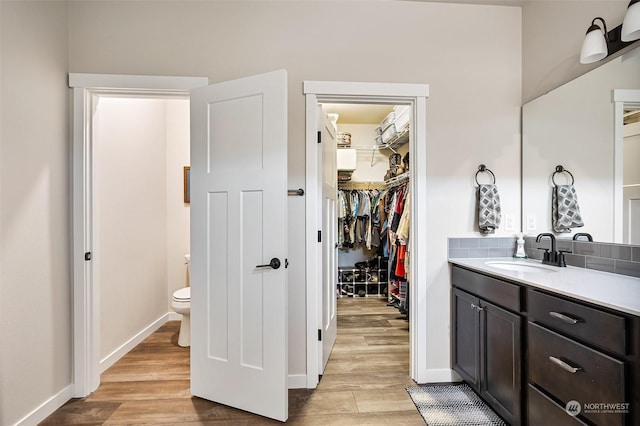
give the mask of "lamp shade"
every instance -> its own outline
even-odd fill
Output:
[[[640,0],[632,0],[629,4],[625,17],[623,21],[621,33],[621,41],[628,42],[640,39]]]
[[[581,49],[580,62],[583,64],[587,64],[599,61],[607,56],[608,52],[607,43],[603,31],[596,25],[592,25],[587,32]]]

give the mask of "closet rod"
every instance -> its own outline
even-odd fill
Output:
[[[387,188],[385,182],[376,182],[373,181],[369,182],[352,182],[338,183],[338,190],[364,190],[383,189]]]

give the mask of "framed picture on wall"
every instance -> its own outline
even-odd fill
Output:
[[[183,169],[183,173],[184,191],[183,189],[184,197],[184,203],[190,203],[190,166],[185,166]]]

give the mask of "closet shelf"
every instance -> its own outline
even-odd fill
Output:
[[[389,149],[395,152],[395,149],[409,142],[409,127],[407,126],[390,139],[387,143],[378,145],[378,149]]]
[[[409,127],[406,128],[392,137],[388,143],[367,145],[359,145],[341,146],[337,146],[337,150],[348,149],[353,149],[357,151],[366,150],[364,151],[378,150],[389,149],[395,152],[395,149],[409,142]]]

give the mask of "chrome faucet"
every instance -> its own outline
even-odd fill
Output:
[[[554,235],[550,233],[542,233],[537,235],[536,242],[539,243],[543,237],[550,237],[551,245],[550,249],[543,248],[539,248],[539,250],[545,250],[543,257],[542,263],[562,267],[566,267],[566,265],[564,253],[568,253],[568,251],[562,251],[564,250],[556,251],[556,239]]]

